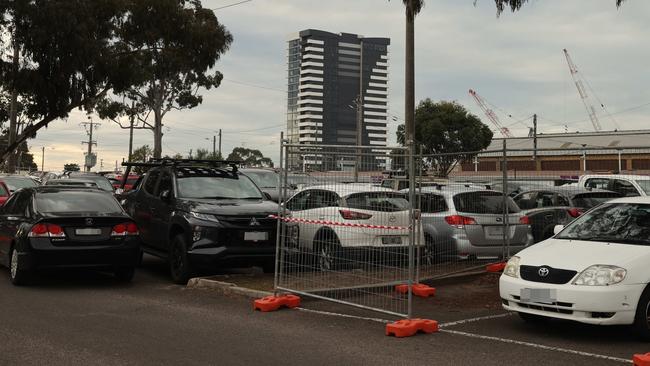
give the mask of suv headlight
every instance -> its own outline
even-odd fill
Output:
[[[202,220],[207,221],[218,223],[219,221],[215,215],[202,213],[194,212],[190,212],[190,215],[195,218]]]
[[[508,261],[504,269],[503,274],[511,277],[518,278],[519,276],[519,269],[520,257],[516,256],[512,256]]]
[[[627,272],[626,269],[610,265],[593,265],[582,271],[573,283],[573,285],[592,286],[606,286],[616,284],[624,280]]]

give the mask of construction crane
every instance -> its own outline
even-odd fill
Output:
[[[563,49],[570,71],[572,77],[577,88],[583,104],[586,109],[590,119],[595,131],[601,131],[602,127],[600,122],[596,114],[595,108],[593,106],[590,102],[588,95],[584,86],[583,79],[581,75],[578,71],[577,66],[573,62],[567,50],[568,49]],[[604,107],[604,106],[601,102],[601,106]]]
[[[507,138],[512,138],[514,136],[507,127],[503,127],[499,119],[492,109],[489,108],[486,101],[472,89],[470,89],[469,93],[474,99],[478,105],[488,118],[503,136]]]

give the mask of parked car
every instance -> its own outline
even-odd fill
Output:
[[[98,188],[108,192],[114,193],[114,189],[110,181],[105,177],[101,175],[89,173],[75,173],[69,175],[69,179],[73,179],[77,181],[83,181],[92,182],[96,184]]]
[[[278,202],[279,198],[279,193],[280,177],[278,172],[272,169],[254,168],[244,168],[240,171],[250,178],[261,190],[269,195],[273,201]],[[295,190],[287,185],[285,194],[287,198],[292,196],[295,192]]]
[[[300,190],[307,187],[319,184],[321,182],[316,178],[307,174],[295,173],[287,174],[287,182],[289,186],[294,190]]]
[[[139,175],[132,175],[130,174],[127,178],[123,189],[124,191],[125,192],[131,190],[140,177]],[[115,181],[111,181],[112,184],[114,189],[122,188],[122,184],[124,179],[124,177],[119,175],[115,177],[114,176]]]
[[[167,160],[149,170],[139,187],[125,195],[124,206],[139,226],[144,252],[166,259],[169,263],[171,276],[175,283],[184,284],[193,274],[204,271],[213,272],[222,264],[262,265],[267,271],[274,267],[277,220],[268,216],[277,213],[277,203],[272,202],[249,178],[238,171],[236,166],[222,167],[217,165],[207,166],[181,160]]]
[[[10,194],[22,188],[28,188],[35,187],[40,184],[30,177],[26,176],[16,175],[2,175],[0,178],[0,182],[4,183],[9,190]]]
[[[504,309],[519,313],[525,321],[538,321],[548,318],[555,318],[600,325],[633,324],[642,339],[650,340],[650,249],[650,197],[635,197],[617,199],[601,205],[578,218],[563,229],[559,226],[554,237],[524,250],[509,260],[499,282],[499,289]]]
[[[10,192],[8,188],[5,183],[0,181],[0,206],[4,205],[5,203],[8,199],[10,195]]]
[[[287,201],[285,206],[292,218],[300,221],[288,227],[290,241],[289,245],[299,250],[313,253],[311,265],[323,271],[331,270],[341,267],[346,260],[357,255],[364,255],[367,251],[372,249],[402,251],[406,250],[409,244],[409,203],[404,194],[388,189],[372,186],[368,184],[338,184],[313,186],[300,191]],[[348,224],[360,224],[380,226],[391,226],[402,228],[389,230],[359,227],[351,228],[333,223]],[[309,223],[301,220],[315,220],[320,223]]]
[[[529,218],[532,227],[535,243],[544,240],[553,235],[553,230],[556,225],[565,225],[588,210],[610,200],[623,196],[619,193],[597,189],[588,189],[583,187],[565,186],[552,187],[524,192],[513,198],[515,202]]]
[[[422,253],[423,264],[431,264],[450,259],[488,258],[502,257],[504,253],[505,239],[504,202],[507,206],[509,231],[508,236],[510,253],[514,253],[533,244],[533,238],[528,218],[517,206],[510,197],[504,197],[503,193],[479,188],[453,185],[455,186],[422,187],[419,199],[425,243]]]
[[[507,183],[507,193],[510,197],[514,197],[519,194],[523,192],[535,189],[540,189],[555,186],[554,181],[550,180],[509,180]],[[489,183],[490,189],[501,192],[505,191],[504,190],[502,181],[496,181]]]
[[[44,185],[49,186],[61,186],[80,187],[95,188],[99,188],[97,183],[91,181],[74,179],[54,179],[46,182]]]
[[[624,175],[611,174],[607,175],[584,175],[579,178],[578,185],[582,187],[603,189],[617,192],[626,197],[641,196],[646,196],[650,195],[650,176],[634,175]]]
[[[16,285],[25,284],[35,269],[68,267],[89,267],[112,270],[117,278],[122,281],[131,281],[140,251],[138,227],[122,208],[112,195],[98,189],[53,187],[44,186],[32,188],[25,188],[15,192],[0,210],[0,263],[10,268],[10,281]]]

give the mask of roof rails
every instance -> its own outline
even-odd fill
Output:
[[[220,160],[212,160],[190,159],[155,158],[151,158],[148,162],[127,162],[123,161],[121,165],[126,167],[126,170],[123,175],[123,180],[121,183],[121,188],[124,189],[127,179],[129,176],[132,167],[154,167],[169,166],[174,167],[192,165],[209,165],[214,167],[227,165],[231,167],[235,174],[238,170],[239,167],[244,161]]]

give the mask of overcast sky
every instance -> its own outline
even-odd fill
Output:
[[[617,11],[614,0],[534,0],[519,13],[505,13],[498,19],[492,0],[457,0],[429,0],[416,21],[416,100],[427,98],[458,101],[488,124],[487,119],[468,94],[471,87],[492,104],[503,125],[508,126],[516,136],[526,136],[533,112],[539,114],[539,132],[589,131],[593,129],[573,83],[562,50],[567,47],[576,64],[613,118],[601,111],[600,118],[604,130],[645,128],[650,107],[649,75],[650,51],[648,47],[650,0],[630,0]],[[234,36],[233,45],[216,66],[224,75],[224,82],[218,89],[204,93],[204,103],[193,110],[169,113],[164,121],[163,154],[188,154],[190,149],[212,148],[212,138],[218,129],[223,129],[223,151],[225,156],[236,146],[256,148],[277,162],[279,154],[279,134],[285,128],[286,96],[286,42],[288,35],[307,28],[362,34],[368,37],[390,37],[389,113],[401,120],[404,114],[404,14],[402,1],[368,0],[253,0],[246,3],[216,11],[219,19]],[[79,123],[87,120],[87,115],[75,111],[67,121],[56,121],[29,143],[40,169],[41,147],[46,146],[45,170],[61,170],[65,162],[82,163],[84,147],[79,143],[87,138]],[[98,121],[103,124],[96,133],[98,158],[107,170],[127,155],[129,132],[108,121]],[[136,131],[134,146],[153,145],[152,133],[148,131]],[[216,8],[238,2],[234,0],[203,0],[204,8]],[[391,121],[388,140],[394,144],[397,123]],[[600,104],[592,95],[594,105]]]

